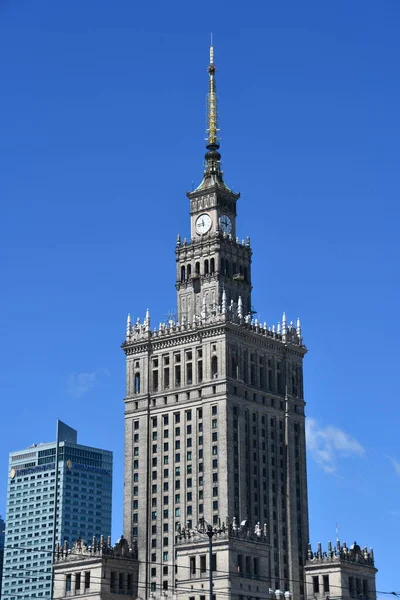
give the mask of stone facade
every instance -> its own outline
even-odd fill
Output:
[[[335,547],[329,542],[327,551],[323,551],[320,543],[317,552],[313,552],[310,544],[305,569],[307,598],[316,600],[329,598],[340,599],[376,600],[376,590],[375,579],[377,570],[374,565],[374,559],[373,550],[368,551],[366,547],[362,548],[355,542],[349,549],[345,543],[342,544],[338,541]]]
[[[271,327],[258,321],[251,304],[251,250],[249,238],[241,242],[236,237],[236,205],[239,195],[231,191],[223,180],[218,143],[208,143],[203,180],[197,189],[189,193],[191,222],[191,242],[178,238],[176,249],[178,306],[176,316],[152,330],[149,311],[134,323],[128,315],[125,340],[122,346],[126,357],[124,532],[126,539],[137,541],[140,565],[139,581],[152,596],[176,596],[180,577],[182,553],[178,548],[179,530],[194,530],[203,517],[216,527],[224,521],[228,530],[234,518],[254,530],[258,523],[268,523],[266,542],[260,545],[249,539],[227,535],[218,538],[217,561],[228,573],[223,582],[238,600],[242,594],[236,571],[230,574],[238,555],[259,559],[268,579],[252,586],[251,597],[265,597],[266,587],[291,592],[298,598],[304,597],[303,569],[308,545],[308,515],[302,362],[306,351],[302,338],[300,321],[288,323],[285,313],[281,322]],[[190,546],[190,553],[205,551],[200,543]],[[199,596],[197,590],[187,597]]]
[[[54,600],[78,596],[83,600],[111,600],[117,597],[123,600],[131,599],[138,597],[138,565],[136,548],[130,548],[127,542],[123,537],[113,548],[110,543],[110,538],[106,542],[103,537],[98,541],[94,538],[90,547],[82,540],[77,540],[70,550],[67,544],[56,547],[54,568]]]
[[[209,598],[210,561],[212,564],[213,593],[217,597],[229,588],[233,597],[248,596],[254,594],[264,598],[270,594],[271,584],[270,561],[270,547],[268,541],[268,534],[266,524],[263,528],[258,524],[252,529],[246,520],[239,525],[234,518],[232,522],[224,523],[210,528],[212,534],[211,543],[204,527],[191,530],[189,528],[179,529],[176,548],[177,553],[176,570],[176,590],[177,598],[186,598],[189,590],[193,589]]]

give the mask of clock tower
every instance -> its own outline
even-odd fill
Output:
[[[182,240],[178,235],[176,251],[177,275],[176,286],[178,294],[178,321],[182,323],[195,322],[215,314],[222,302],[228,307],[235,309],[241,305],[244,316],[252,314],[251,299],[251,252],[249,239],[240,241],[236,234],[236,204],[240,195],[229,188],[224,181],[221,166],[221,155],[219,151],[217,112],[217,103],[213,46],[210,46],[210,63],[208,67],[209,81],[209,90],[207,98],[207,141],[203,179],[196,189],[187,193],[190,203],[191,229],[191,241]]]
[[[152,328],[149,309],[144,320],[127,318],[125,341],[122,346],[126,355],[124,537],[138,548],[140,597],[156,600],[202,600],[210,592],[210,572],[213,578],[213,599],[289,600],[291,594],[298,600],[305,599],[303,566],[307,555],[308,533],[308,513],[303,384],[303,359],[307,351],[302,340],[300,321],[288,322],[284,313],[280,323],[271,326],[260,322],[252,309],[251,247],[249,237],[242,239],[237,236],[236,221],[239,194],[228,187],[223,178],[218,133],[214,54],[210,47],[207,142],[203,178],[198,187],[187,194],[190,206],[190,239],[178,237],[175,250],[177,302],[177,316]]]

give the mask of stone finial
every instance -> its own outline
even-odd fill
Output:
[[[146,311],[144,323],[144,329],[146,332],[150,331],[150,312],[148,308]]]
[[[287,313],[283,312],[282,319],[282,335],[284,335],[285,336],[287,332],[287,325],[286,314]]]
[[[239,319],[243,319],[243,307],[242,300],[241,296],[239,296],[238,301],[237,310],[237,314],[239,318]]]
[[[313,555],[311,543],[308,543],[308,546],[307,557],[309,560],[312,559]]]
[[[181,246],[181,238],[179,233],[177,236],[177,239],[176,246],[179,247]]]
[[[250,236],[247,236],[246,241],[246,246],[249,247],[250,247]]]
[[[129,312],[127,316],[126,331],[126,339],[128,340],[130,336],[131,332],[131,316]]]
[[[301,325],[300,320],[301,319],[297,318],[296,328],[296,332],[298,337],[301,338]]]
[[[226,314],[227,308],[227,301],[225,288],[222,293],[222,299],[221,312],[222,314]]]
[[[277,329],[277,333],[280,334],[281,332],[281,326],[280,322],[278,322]]]
[[[207,297],[203,296],[202,305],[201,314],[201,318],[204,319],[205,319],[207,315],[206,298]]]

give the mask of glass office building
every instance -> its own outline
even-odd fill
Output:
[[[1,600],[15,600],[35,598],[49,599],[51,594],[51,571],[53,542],[70,543],[80,537],[90,542],[93,536],[111,536],[112,481],[112,452],[82,445],[77,443],[77,431],[58,421],[57,426],[57,442],[36,444],[24,450],[10,453],[9,460],[5,544]],[[54,528],[55,509],[57,513],[55,535]],[[56,480],[56,463],[58,463],[58,480]],[[55,505],[57,493],[57,508]]]
[[[4,556],[5,534],[5,522],[0,515],[0,599],[1,597],[2,573],[3,561]]]

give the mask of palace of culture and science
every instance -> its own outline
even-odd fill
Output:
[[[329,595],[329,579],[317,580],[330,558],[337,557],[340,563],[358,555],[369,572],[361,577],[350,575],[373,600],[375,570],[371,553],[354,545],[350,550],[344,545],[313,553],[309,545],[309,535],[303,380],[303,359],[307,351],[303,342],[300,321],[288,322],[284,313],[280,324],[271,328],[257,320],[252,311],[251,240],[237,237],[237,203],[240,195],[230,189],[223,179],[218,137],[214,50],[210,47],[207,142],[203,178],[198,187],[189,193],[190,240],[178,236],[175,251],[176,265],[177,317],[152,328],[148,310],[144,321],[128,319],[123,347],[126,357],[124,529],[124,537],[139,550],[139,597],[178,597],[187,600],[203,600],[208,593],[210,565],[213,572],[213,594],[218,598],[269,598],[272,591],[298,599]],[[311,594],[305,581],[308,562],[313,569]],[[207,534],[212,532],[211,554]]]

